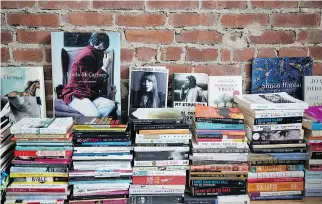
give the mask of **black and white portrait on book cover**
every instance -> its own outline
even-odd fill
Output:
[[[129,113],[132,108],[163,108],[167,107],[168,78],[169,70],[164,67],[130,67],[130,80],[129,103]]]

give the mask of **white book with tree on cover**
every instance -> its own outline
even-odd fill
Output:
[[[219,107],[236,107],[237,105],[234,101],[234,95],[241,95],[242,93],[242,76],[209,76],[208,87],[208,106]]]

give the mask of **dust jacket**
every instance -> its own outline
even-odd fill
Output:
[[[311,106],[322,106],[322,76],[305,76],[304,79],[304,101],[308,103],[310,107]]]

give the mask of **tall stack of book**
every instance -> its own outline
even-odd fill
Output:
[[[49,204],[62,203],[67,200],[70,192],[68,184],[68,170],[71,164],[72,148],[72,143],[70,130],[73,124],[73,118],[23,118],[12,126],[10,130],[14,137],[16,144],[14,155],[15,157],[12,162],[12,166],[10,170],[10,176],[14,180],[7,188],[6,203],[14,203],[18,202],[27,203],[31,202],[35,203],[44,201]]]
[[[74,145],[73,160],[73,169],[69,174],[69,184],[73,186],[73,190],[70,203],[88,203],[89,200],[94,203],[115,203],[124,204],[128,203],[129,186],[132,181],[132,170],[131,163],[133,158],[132,151],[133,149],[130,134],[127,130],[127,118],[95,117],[81,117],[75,124],[73,128],[74,132],[73,141]]]
[[[322,196],[322,106],[317,106],[315,107],[310,107],[306,109],[304,114],[305,118],[303,121],[304,132],[305,138],[310,155],[309,159],[306,166],[305,173],[305,196]]]
[[[239,195],[246,194],[246,180],[249,167],[247,161],[249,149],[245,136],[244,125],[244,117],[239,108],[219,108],[197,105],[194,120],[195,131],[194,132],[194,139],[192,143],[192,153],[191,157],[192,163],[190,169],[189,184],[192,196],[200,197],[205,196],[209,197],[203,199],[209,202],[213,201],[217,196],[224,195]],[[185,204],[194,199],[190,198],[185,200]]]
[[[186,181],[186,172],[189,165],[189,145],[192,135],[190,131],[190,125],[186,123],[185,119],[180,110],[167,108],[144,109],[140,108],[133,111],[131,115],[132,128],[135,135],[133,178],[133,185],[130,186],[130,204],[142,203],[149,204],[182,203]]]
[[[2,97],[1,102],[1,134],[0,138],[1,150],[1,199],[4,200],[5,196],[5,191],[7,186],[9,182],[9,172],[11,164],[11,162],[13,158],[13,153],[15,144],[12,140],[13,136],[10,133],[10,128],[13,122],[11,118],[11,111],[8,100]]]
[[[281,200],[290,199],[295,200],[303,198],[302,193],[304,186],[303,178],[304,174],[304,163],[307,158],[306,145],[303,140],[302,119],[304,111],[308,106],[308,104],[291,96],[284,92],[279,93],[243,95],[234,96],[234,99],[242,110],[245,118],[246,132],[252,153],[249,159],[251,167],[248,176],[248,194],[252,200]]]

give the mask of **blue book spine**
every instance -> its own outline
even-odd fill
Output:
[[[131,145],[131,142],[83,142],[80,144],[85,145],[106,145],[121,146],[126,146]]]
[[[218,130],[216,129],[229,130],[244,130],[244,124],[226,124],[214,123],[198,122],[196,124],[196,128],[199,129],[214,129]]]
[[[303,199],[303,196],[301,195],[284,195],[282,196],[262,196],[250,197],[252,201],[253,200],[299,200]]]
[[[322,130],[322,123],[314,123],[316,122],[312,123],[312,130]]]
[[[117,152],[113,153],[74,153],[73,156],[105,156],[120,155],[130,155],[130,153],[128,152]]]

